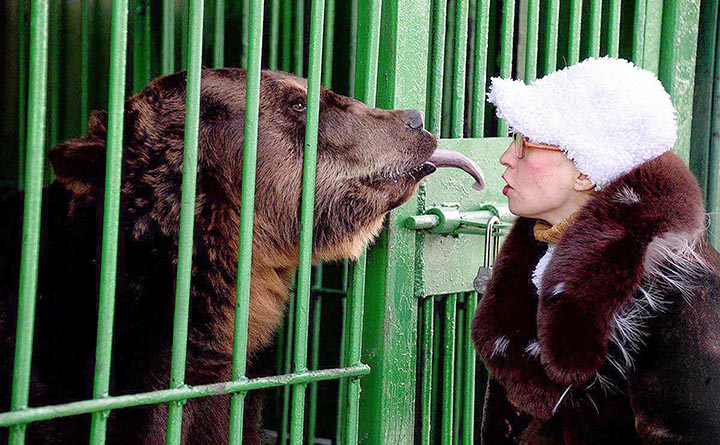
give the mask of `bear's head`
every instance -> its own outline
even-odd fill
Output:
[[[423,128],[422,115],[416,111],[384,110],[372,108],[356,100],[323,89],[320,94],[320,109],[313,251],[315,261],[357,257],[379,230],[386,213],[410,199],[421,179],[435,170],[435,166],[427,162],[437,147],[437,139]],[[122,223],[135,240],[155,241],[159,238],[169,237],[176,240],[178,235],[185,120],[186,74],[182,72],[156,79],[143,91],[127,100],[125,106],[122,185]],[[286,73],[263,71],[261,76],[257,156],[253,262],[277,268],[293,268],[297,263],[299,239],[303,157],[306,120],[307,80]],[[200,231],[200,241],[220,250],[237,245],[243,159],[246,77],[244,69],[204,69],[202,75],[195,232]],[[97,201],[104,188],[108,113],[96,112],[91,116],[87,136],[60,144],[49,153],[57,179],[72,195],[71,209]]]

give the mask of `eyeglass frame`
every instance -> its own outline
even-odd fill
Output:
[[[560,148],[552,145],[546,144],[533,143],[529,142],[528,138],[518,132],[514,132],[513,136],[513,140],[515,144],[515,157],[518,159],[524,159],[527,148],[549,151],[562,152],[564,151]]]

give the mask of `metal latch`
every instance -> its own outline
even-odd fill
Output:
[[[455,207],[451,206],[445,206],[429,208],[423,215],[412,216],[406,219],[404,223],[406,228],[414,230],[427,230],[427,232],[435,234],[485,234],[490,221],[494,219],[493,226],[505,227],[505,224],[500,223],[500,218],[504,216],[499,209],[494,206],[486,205],[475,211],[462,211]]]

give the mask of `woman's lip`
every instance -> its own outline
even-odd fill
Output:
[[[511,186],[507,185],[503,188],[502,194],[507,196],[507,195],[512,188]]]

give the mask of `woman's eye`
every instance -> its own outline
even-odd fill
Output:
[[[305,102],[301,101],[295,101],[291,106],[291,107],[294,111],[301,112],[305,111],[306,107],[306,106]]]

